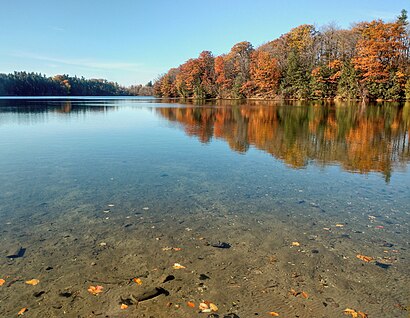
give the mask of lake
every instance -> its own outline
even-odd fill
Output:
[[[408,317],[409,305],[410,135],[410,104],[384,103],[364,106],[356,103],[321,102],[215,101],[199,103],[149,98],[28,98],[4,99],[0,103],[0,208],[1,236],[0,278],[5,281],[0,288],[0,317],[13,317],[25,306],[27,317],[268,317],[277,313],[282,317],[343,317],[345,308],[365,313],[370,317]],[[89,286],[103,286],[102,292],[93,293]],[[208,308],[210,302],[218,307],[217,313]],[[26,284],[33,279],[39,279],[37,284]]]

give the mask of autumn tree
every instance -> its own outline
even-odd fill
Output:
[[[206,98],[215,97],[215,67],[214,63],[215,63],[213,55],[210,51],[204,51],[198,56],[198,61],[200,73],[200,90],[197,92],[196,97],[201,98]]]
[[[180,66],[178,75],[176,75],[175,84],[176,89],[180,97],[192,97],[200,99],[214,97],[215,95],[215,82],[214,59],[212,53],[209,51],[203,51],[198,58],[189,60]]]
[[[250,80],[250,71],[251,55],[254,50],[252,44],[248,42],[244,41],[234,45],[229,53],[226,57],[227,69],[229,69],[229,76],[232,82],[231,97],[236,98],[244,97],[241,91],[244,84]]]
[[[250,72],[250,80],[242,86],[242,91],[246,97],[252,97],[274,97],[277,93],[279,85],[280,73],[278,63],[276,59],[272,57],[268,52],[259,50],[255,50],[251,55]]]
[[[357,71],[360,78],[362,97],[366,99],[367,91],[371,97],[380,98],[384,98],[383,93],[387,87],[394,84],[395,76],[396,72],[399,71],[399,62],[401,54],[404,49],[402,39],[405,35],[405,29],[403,24],[398,22],[392,23],[385,23],[379,19],[374,21],[361,23],[355,27],[360,35],[356,48],[356,55],[352,60],[354,66]]]
[[[162,97],[178,97],[178,94],[177,89],[175,85],[175,82],[177,75],[180,71],[180,70],[176,68],[172,68],[165,74],[159,77],[155,82],[153,86],[154,86],[154,92],[157,96]]]
[[[227,59],[226,55],[216,56],[214,63],[215,81],[216,91],[217,97],[221,98],[225,98],[230,96],[230,90],[232,87],[233,79],[232,72],[230,68],[230,64],[227,63]]]

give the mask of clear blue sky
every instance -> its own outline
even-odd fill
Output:
[[[204,0],[200,1],[158,0],[153,1],[125,0],[69,0],[65,1],[49,0],[0,0],[0,73],[7,73],[19,70],[40,72],[48,75],[65,74],[84,76],[88,78],[104,78],[126,85],[140,83],[145,84],[170,68],[179,65],[191,57],[196,57],[202,50],[210,50],[216,55],[228,52],[235,43],[246,40],[251,42],[255,47],[276,38],[302,23],[314,24],[318,27],[333,22],[344,28],[349,28],[352,22],[368,21],[378,18],[388,21],[394,19],[403,8],[410,12],[410,0],[284,0],[280,1],[272,0]]]

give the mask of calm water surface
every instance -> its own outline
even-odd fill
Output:
[[[283,105],[264,102],[236,105],[190,105],[164,103],[156,100],[113,100],[109,99],[77,100],[0,100],[0,173],[1,216],[17,213],[30,213],[33,204],[55,199],[76,190],[81,201],[88,195],[93,202],[112,196],[121,196],[121,190],[139,197],[141,189],[155,197],[165,191],[176,200],[189,194],[202,195],[222,202],[228,207],[239,200],[247,202],[253,197],[261,205],[279,200],[290,209],[299,198],[327,205],[339,205],[338,214],[362,207],[368,211],[380,213],[384,209],[397,210],[397,217],[405,218],[408,212],[410,179],[408,166],[410,159],[409,133],[410,121],[410,105],[388,104],[363,108],[356,105],[331,105],[309,104]]]
[[[282,220],[285,227],[315,238],[326,229],[337,231],[335,224],[343,225],[340,233],[327,243],[334,249],[340,240],[340,254],[351,258],[360,253],[367,254],[393,265],[389,270],[396,270],[400,279],[407,274],[410,209],[410,143],[410,104],[383,104],[364,107],[355,104],[299,103],[290,104],[267,102],[220,102],[198,105],[169,102],[152,99],[98,99],[36,99],[0,100],[0,220],[3,230],[2,245],[25,245],[30,256],[31,231],[78,208],[80,216],[92,217],[101,216],[108,203],[115,203],[117,216],[125,217],[146,206],[162,217],[158,222],[166,222],[166,216],[212,212],[218,215],[255,216],[261,224],[273,217]],[[107,222],[105,230],[109,232],[110,226]],[[79,217],[77,221],[88,224]]]

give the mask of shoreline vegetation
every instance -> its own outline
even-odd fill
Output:
[[[154,83],[154,95],[161,97],[207,99],[211,98],[224,99],[334,99],[372,101],[376,100],[383,101],[389,100],[396,101],[410,99],[410,30],[406,10],[402,10],[400,15],[392,23],[379,20],[357,23],[349,29],[341,29],[332,24],[319,28],[307,24],[296,27],[277,39],[266,43],[255,49],[250,42],[245,41],[235,44],[229,52],[216,57],[209,51],[202,51],[198,58],[194,58],[160,76]]]
[[[87,79],[83,77],[64,75],[56,75],[52,77],[48,77],[42,73],[26,72],[21,71],[8,74],[0,73],[0,96],[153,96],[153,85],[151,81],[145,85],[134,85],[127,87],[121,86],[117,83],[108,81],[104,79]]]

